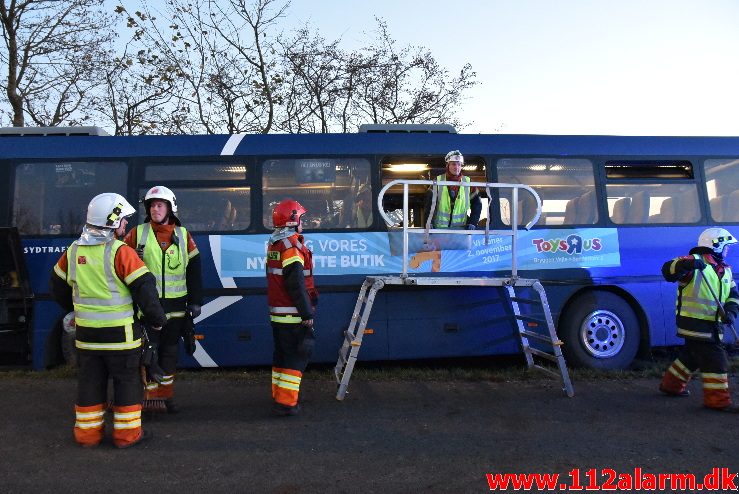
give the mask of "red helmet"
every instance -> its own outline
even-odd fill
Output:
[[[301,216],[307,212],[307,211],[301,204],[294,200],[290,199],[287,199],[282,201],[274,208],[272,217],[273,221],[273,225],[275,228],[286,227],[294,227],[298,226]]]

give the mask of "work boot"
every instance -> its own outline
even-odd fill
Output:
[[[294,416],[298,414],[300,409],[300,405],[290,406],[285,405],[278,403],[274,403],[272,407],[271,411],[273,415],[281,417]]]
[[[172,398],[168,399],[167,398],[164,402],[165,407],[168,414],[177,414],[179,411],[179,407],[177,406]]]
[[[681,390],[683,391],[677,392],[670,391],[666,389],[664,389],[660,384],[659,391],[662,393],[667,396],[674,397],[689,397],[690,395],[690,391],[686,389]]]
[[[132,443],[121,445],[116,445],[116,447],[120,449],[124,449],[136,446],[141,444],[153,438],[153,433],[149,430],[142,430],[142,433],[138,440]]]

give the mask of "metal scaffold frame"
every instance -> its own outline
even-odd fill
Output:
[[[561,377],[565,394],[570,398],[575,394],[561,349],[563,343],[557,336],[545,291],[539,280],[519,278],[517,258],[518,246],[518,206],[519,190],[533,195],[537,205],[534,217],[522,227],[529,230],[538,220],[541,214],[541,199],[535,191],[526,185],[482,182],[459,182],[428,180],[394,180],[383,186],[377,199],[380,213],[388,226],[397,223],[383,210],[383,197],[391,187],[401,185],[403,189],[403,210],[401,231],[403,243],[402,272],[398,275],[368,276],[361,287],[355,307],[339,353],[339,357],[334,371],[338,387],[336,399],[344,400],[376,295],[384,286],[393,285],[408,287],[423,286],[459,286],[500,287],[504,289],[509,299],[521,344],[528,368],[536,368],[556,377]],[[408,276],[409,252],[409,235],[425,235],[423,245],[432,250],[431,236],[439,234],[449,235],[484,236],[487,244],[489,236],[511,236],[511,255],[510,276],[500,277],[470,277]],[[488,214],[485,230],[459,230],[430,228],[436,204],[437,189],[441,186],[453,186],[474,187],[485,190],[488,198],[492,198],[491,190],[510,189],[511,194],[510,213],[510,230],[490,230],[490,218]],[[409,228],[409,185],[432,186],[432,204],[425,228]],[[541,305],[544,320],[521,314],[520,305]],[[516,288],[532,288],[538,295],[539,300],[520,297],[516,292]],[[536,363],[535,357],[543,358],[557,364],[559,374]],[[531,347],[529,338],[552,347],[552,353]],[[535,332],[523,323],[531,324],[536,328],[546,327],[546,332]]]

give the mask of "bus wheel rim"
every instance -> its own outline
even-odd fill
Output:
[[[611,358],[618,354],[624,346],[625,338],[625,330],[624,325],[620,318],[615,314],[606,310],[599,309],[590,313],[584,320],[580,329],[580,339],[583,346],[587,353],[596,358]]]

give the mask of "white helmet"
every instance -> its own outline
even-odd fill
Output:
[[[737,243],[737,239],[729,233],[725,228],[713,227],[705,230],[699,235],[698,246],[707,247],[713,250],[713,252],[719,255],[723,255],[724,248],[728,245]]]
[[[449,152],[448,152],[445,157],[445,162],[456,161],[454,162],[459,162],[464,165],[464,158],[462,154],[459,150],[454,150]]]
[[[153,186],[146,194],[144,200],[145,208],[146,206],[147,214],[150,207],[150,201],[154,199],[158,199],[167,201],[170,205],[172,213],[177,213],[177,208],[176,197],[174,193],[168,188],[163,186]]]
[[[121,220],[137,212],[127,201],[122,195],[115,193],[103,193],[94,197],[88,206],[86,223],[96,226],[117,229],[120,225]]]

